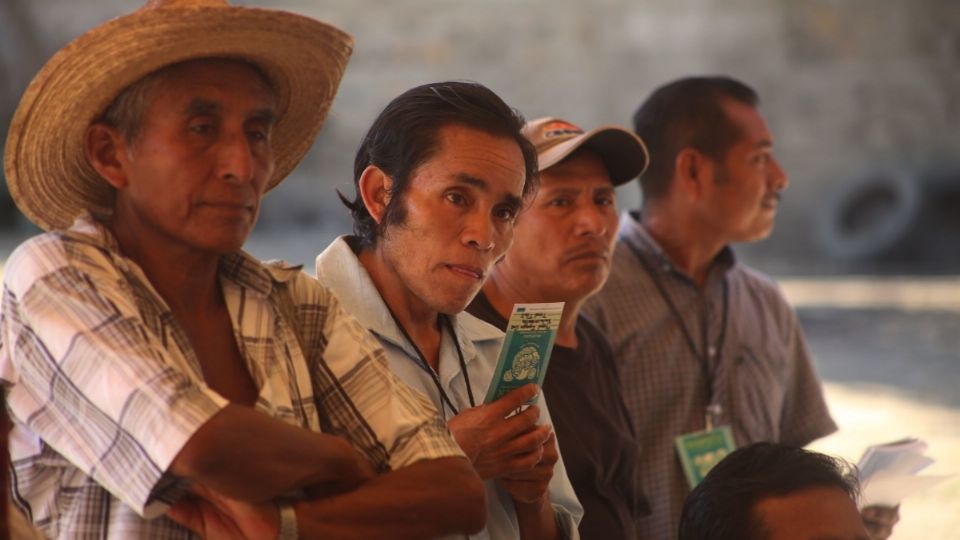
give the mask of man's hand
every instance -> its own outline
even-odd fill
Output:
[[[464,410],[447,423],[454,438],[467,456],[482,479],[488,479],[531,470],[541,461],[544,443],[551,437],[551,426],[536,426],[540,412],[538,407],[532,406],[509,418],[505,417],[535,397],[539,389],[533,384],[528,384],[509,393],[492,403]]]
[[[205,540],[253,540],[277,538],[279,531],[279,511],[274,503],[251,504],[228,498],[195,484],[193,491],[197,494],[183,498],[168,510],[167,514],[172,520],[189,529]]]
[[[892,533],[893,527],[899,520],[899,505],[894,507],[878,506],[872,506],[866,507],[861,510],[861,516],[865,526],[870,536],[871,540],[886,540]]]
[[[548,439],[542,447],[542,456],[539,462],[532,468],[526,471],[505,475],[497,480],[500,484],[511,496],[516,503],[536,503],[547,496],[548,487],[553,474],[554,467],[559,458],[556,442],[555,435],[551,432]]]

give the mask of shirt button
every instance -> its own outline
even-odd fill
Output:
[[[713,346],[709,346],[707,350],[708,356],[713,357],[716,355],[716,348]]]

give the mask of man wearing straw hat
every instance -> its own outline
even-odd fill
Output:
[[[223,1],[152,0],[143,9],[95,28],[56,53],[27,89],[12,123],[4,158],[10,192],[23,213],[48,232],[21,245],[7,263],[0,316],[0,369],[14,426],[10,441],[15,502],[48,537],[184,538],[192,535],[169,515],[203,535],[296,538],[298,528],[304,537],[415,538],[478,530],[484,522],[482,485],[426,399],[408,389],[387,371],[382,349],[327,291],[294,267],[261,264],[240,250],[256,219],[262,194],[279,183],[298,163],[311,144],[329,108],[352,47],[352,39],[335,27],[285,12],[230,7]],[[213,510],[229,507],[232,520]]]

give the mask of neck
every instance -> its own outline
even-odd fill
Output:
[[[674,266],[689,276],[701,287],[705,285],[713,261],[725,246],[725,241],[717,236],[709,227],[700,227],[692,215],[678,220],[676,216],[684,214],[651,204],[644,207],[640,222],[644,228],[663,250]]]
[[[501,316],[508,320],[515,303],[532,303],[555,302],[558,298],[546,298],[539,294],[531,287],[521,286],[498,266],[492,273],[483,288],[484,294],[490,303]],[[555,343],[560,346],[570,348],[576,348],[578,344],[576,333],[576,321],[585,299],[566,300],[561,318]]]
[[[175,315],[194,315],[222,302],[222,296],[219,286],[218,271],[221,254],[202,252],[175,242],[167,241],[157,241],[155,237],[146,242],[143,234],[135,234],[131,229],[113,224],[111,229],[117,240],[122,253],[137,264],[142,270],[151,284]]]
[[[361,251],[358,258],[370,276],[381,297],[396,318],[398,323],[409,336],[413,343],[423,354],[433,369],[438,370],[441,333],[439,317],[440,313],[425,303],[408,289],[390,263],[386,260],[378,242],[376,246]]]

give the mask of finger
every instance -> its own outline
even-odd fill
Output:
[[[540,464],[543,464],[553,466],[559,459],[559,454],[557,449],[555,432],[551,431],[543,445],[543,453]]]
[[[183,498],[168,509],[166,515],[175,522],[189,529],[196,534],[203,536],[205,535],[203,513],[200,506],[204,502],[195,499]]]
[[[528,431],[517,436],[507,439],[500,439],[495,449],[489,452],[490,459],[504,459],[512,457],[519,454],[524,454],[535,451],[541,451],[546,441],[548,441],[551,433],[551,426],[537,426]]]
[[[539,387],[534,384],[527,384],[506,394],[497,400],[489,404],[491,411],[496,413],[500,418],[504,418],[513,411],[519,408],[532,400],[539,393]]]
[[[488,440],[493,444],[500,444],[536,429],[540,414],[540,409],[536,406],[530,406],[524,411],[509,418],[492,423],[489,431]]]
[[[497,477],[512,476],[524,474],[538,465],[542,457],[542,447],[522,454],[516,454],[506,459],[501,460],[498,469]]]

